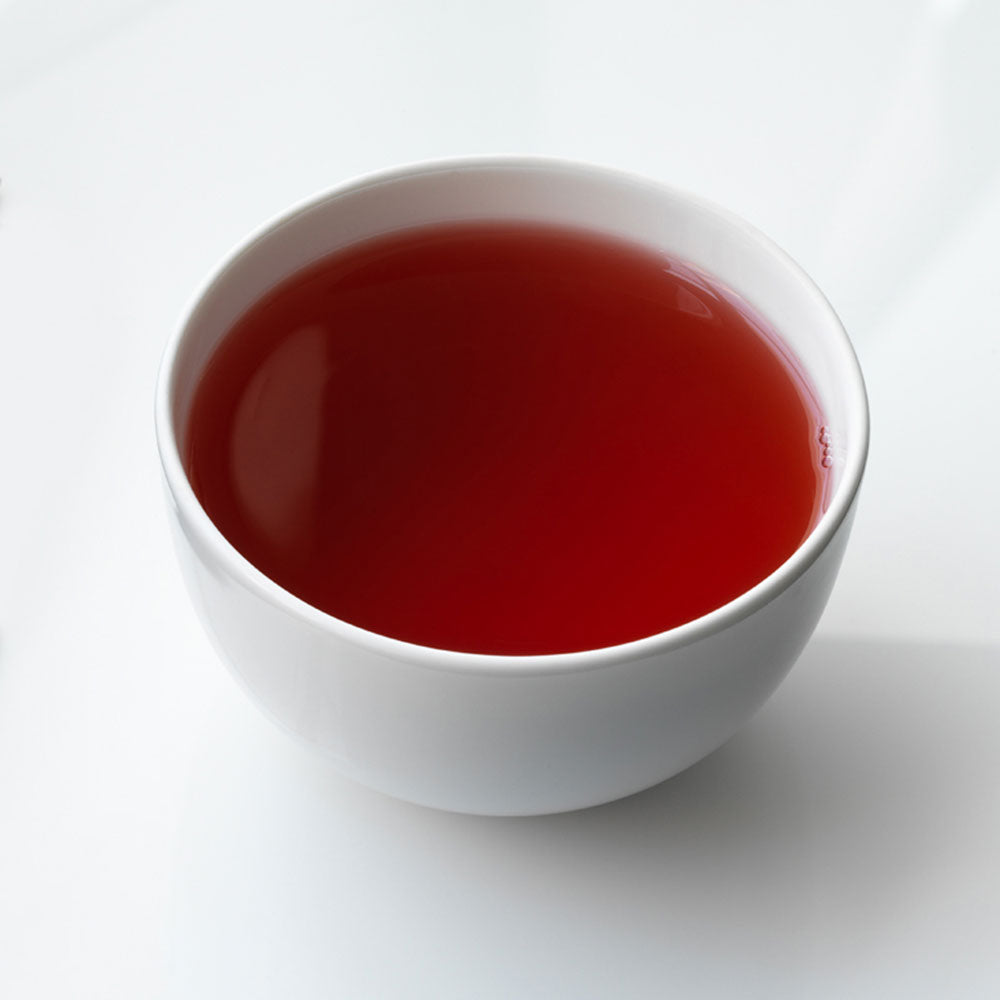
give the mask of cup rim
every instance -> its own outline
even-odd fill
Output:
[[[547,156],[491,155],[424,160],[358,175],[302,200],[257,227],[225,255],[187,303],[162,355],[155,392],[155,433],[166,487],[178,510],[183,528],[206,549],[234,582],[302,623],[376,654],[451,672],[550,674],[588,671],[681,648],[739,623],[782,594],[816,561],[848,515],[861,483],[869,446],[869,410],[864,378],[852,344],[834,308],[801,266],[767,236],[741,217],[711,201],[668,184],[618,168]],[[270,579],[239,552],[212,521],[196,497],[184,469],[176,437],[172,401],[178,353],[194,315],[219,280],[272,231],[332,199],[359,190],[422,174],[479,169],[541,170],[638,185],[687,202],[739,232],[763,253],[776,257],[827,320],[843,356],[844,405],[859,427],[859,446],[848,453],[841,478],[817,524],[789,558],[763,580],[724,605],[676,627],[624,643],[578,651],[527,655],[464,652],[421,645],[364,629],[314,607]]]

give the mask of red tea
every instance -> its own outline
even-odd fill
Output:
[[[485,653],[530,654],[573,651],[622,643],[669,629],[719,607],[765,578],[796,550],[820,514],[827,472],[821,465],[821,414],[789,355],[740,301],[699,273],[654,251],[589,233],[497,222],[423,228],[382,237],[334,254],[290,278],[248,310],[221,342],[196,389],[186,444],[186,465],[195,493],[218,528],[245,557],[279,585],[321,610],[374,632],[432,647]]]

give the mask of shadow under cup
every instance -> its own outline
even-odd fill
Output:
[[[867,451],[867,407],[862,377],[848,339],[830,305],[796,265],[754,228],[716,207],[650,181],[602,168],[547,160],[494,159],[441,162],[399,169],[352,182],[289,212],[246,241],[209,281],[167,349],[158,386],[157,431],[179,559],[195,606],[222,656],[262,710],[286,729],[330,755],[345,774],[396,796],[441,808],[492,814],[524,814],[561,811],[609,801],[662,781],[720,745],[763,703],[791,666],[816,624],[832,587],[850,527]],[[262,575],[227,542],[198,503],[184,472],[179,452],[198,379],[220,339],[261,294],[336,249],[393,231],[426,225],[475,220],[529,222],[583,229],[658,249],[707,273],[745,300],[785,342],[813,385],[827,422],[832,482],[827,510],[799,549],[769,577],[724,607],[664,633],[613,647],[574,653],[514,657],[454,652],[418,646],[357,628],[309,606]]]

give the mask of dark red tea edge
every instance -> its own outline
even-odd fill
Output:
[[[777,332],[776,325],[771,323],[741,295],[712,273],[690,262],[649,245],[602,233],[607,242],[632,250],[644,250],[657,254],[672,272],[679,274],[713,297],[720,295],[737,311],[778,358],[796,386],[805,410],[812,415],[817,431],[811,443],[817,466],[822,467],[823,448],[819,436],[827,431],[826,418],[817,392],[802,363],[793,350]],[[809,527],[798,544],[796,552],[814,530],[829,506],[833,487],[833,475],[821,475],[821,486],[817,492]],[[560,227],[553,227],[564,232],[568,230],[582,236],[596,232],[582,227]]]
[[[820,488],[817,492],[809,527],[796,548],[796,552],[815,530],[830,504],[833,491],[833,476],[823,462],[824,449],[820,436],[828,431],[827,420],[818,393],[803,364],[790,346],[777,332],[777,324],[772,324],[740,294],[709,272],[690,263],[663,253],[661,258],[711,294],[714,290],[721,293],[732,307],[739,311],[745,320],[780,360],[797,388],[805,410],[812,415],[817,430],[811,444],[817,466],[826,469],[826,474],[821,476]]]
[[[618,234],[570,224],[552,224],[528,218],[506,218],[499,220],[485,216],[441,223],[417,223],[387,230],[318,254],[276,282],[244,308],[215,345],[197,381],[191,404],[206,373],[216,363],[222,343],[250,310],[262,307],[282,293],[285,287],[326,262],[344,253],[361,253],[389,239],[431,231],[444,234],[485,225],[515,231],[523,228],[585,238],[597,236],[609,246],[617,246],[627,252],[637,251],[656,254],[670,269],[696,284],[709,295],[722,294],[729,305],[735,308],[782,362],[797,387],[805,409],[813,415],[819,434],[826,430],[826,419],[819,397],[801,361],[768,320],[741,295],[715,275],[701,267],[649,244],[628,239]],[[833,484],[831,475],[825,475],[817,495],[809,529],[800,541],[799,546],[808,538],[829,506]],[[191,482],[191,431],[189,418],[181,456],[184,472]],[[817,439],[812,442],[818,463],[822,456],[822,447]]]
[[[823,412],[810,381],[797,357],[776,332],[743,298],[713,275],[689,263],[646,244],[588,228],[546,224],[528,219],[494,219],[485,218],[433,225],[415,225],[378,234],[318,256],[278,282],[257,299],[233,322],[212,353],[199,380],[199,385],[218,361],[220,346],[250,312],[260,309],[281,296],[287,286],[297,283],[310,273],[322,268],[326,262],[344,255],[361,254],[383,242],[393,242],[410,234],[447,235],[488,225],[494,230],[529,230],[569,238],[598,239],[607,247],[619,246],[623,251],[657,256],[676,274],[714,298],[721,298],[737,312],[775,356],[797,391],[804,410],[818,429],[823,430]],[[666,634],[723,609],[770,578],[795,555],[815,529],[829,502],[832,485],[832,475],[819,473],[808,529],[783,562],[776,566],[764,577],[722,603],[686,620],[652,632],[608,644],[533,652],[493,652],[469,649],[468,655],[511,657],[532,657],[571,656],[597,649],[609,649]],[[461,655],[466,652],[455,646],[435,646],[354,623],[332,611],[322,609],[278,583],[262,570],[269,582],[302,601],[312,609],[366,632],[409,644]],[[194,487],[191,451],[191,423],[189,419],[183,458],[188,478]],[[815,435],[811,441],[814,463],[818,469],[821,448]],[[215,525],[228,542],[227,534],[220,525]]]

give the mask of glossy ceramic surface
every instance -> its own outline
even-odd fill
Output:
[[[448,161],[407,167],[351,182],[282,216],[257,233],[229,258],[202,293],[166,354],[157,404],[158,434],[182,565],[202,621],[245,688],[268,715],[332,757],[346,774],[398,797],[446,809],[491,814],[530,814],[569,810],[612,800],[665,780],[719,746],[761,705],[787,671],[811,633],[825,604],[846,542],[867,451],[867,407],[861,375],[846,336],[830,306],[793,262],[745,222],[701,200],[628,174],[578,164],[512,159]],[[547,656],[501,657],[427,649],[361,630],[311,608],[267,579],[230,547],[201,509],[184,477],[177,450],[199,373],[221,335],[260,294],[320,255],[360,239],[413,225],[480,218],[516,219],[579,226],[660,249],[713,275],[740,293],[785,338],[816,386],[830,431],[833,484],[828,510],[793,557],[759,585],[726,606],[666,633],[613,648]]]

